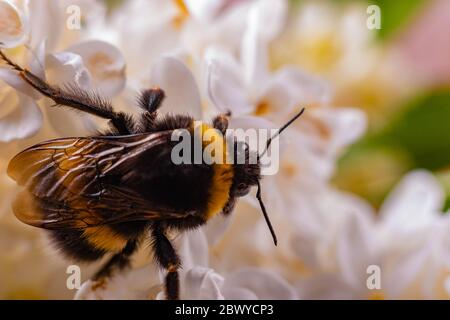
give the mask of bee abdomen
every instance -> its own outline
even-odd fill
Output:
[[[49,233],[52,240],[56,246],[67,258],[78,261],[94,261],[102,258],[107,251],[103,249],[96,247],[89,242],[84,236],[83,231],[72,229],[73,230],[50,230]]]

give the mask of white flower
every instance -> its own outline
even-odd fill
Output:
[[[181,299],[207,300],[214,299],[295,299],[296,295],[294,288],[287,283],[283,278],[274,273],[256,268],[241,268],[234,272],[227,272],[225,275],[209,266],[209,249],[207,239],[202,229],[181,234],[175,241],[179,248],[179,254],[183,263],[180,273]],[[79,299],[141,299],[148,298],[165,299],[162,290],[155,296],[155,288],[160,288],[163,282],[164,272],[160,272],[160,281],[153,276],[157,273],[151,265],[146,267],[132,270],[109,280],[103,287],[97,288],[90,280],[83,284],[75,297]],[[142,282],[144,276],[146,281]]]
[[[267,48],[270,39],[266,38],[262,22],[270,7],[265,10],[250,10],[248,24],[243,39],[240,61],[236,60],[233,55],[222,48],[211,47],[206,51],[205,58],[208,70],[207,77],[207,91],[212,102],[221,112],[232,111],[231,125],[237,127],[251,127],[258,123],[264,127],[271,127],[268,123],[264,124],[254,117],[262,117],[269,120],[279,126],[285,123],[294,112],[305,106],[318,105],[307,110],[303,118],[295,124],[301,134],[293,140],[304,139],[301,143],[314,155],[324,158],[330,157],[333,163],[341,149],[356,139],[365,131],[365,117],[359,110],[347,108],[333,108],[328,106],[332,96],[332,90],[327,82],[306,73],[294,66],[285,66],[272,73],[268,70],[267,53]],[[277,16],[276,10],[269,21],[278,21],[285,17],[281,14]],[[272,23],[280,26],[281,22],[277,23]]]
[[[299,108],[299,103],[323,102],[327,100],[329,94],[327,85],[319,80],[295,68],[286,67],[272,75],[268,70],[267,59],[267,45],[271,39],[264,36],[266,31],[262,21],[270,7],[266,7],[264,11],[257,7],[250,11],[247,25],[243,37],[240,62],[235,59],[232,53],[221,48],[211,47],[205,52],[205,58],[208,69],[207,86],[210,98],[216,107],[223,112],[231,111],[234,118],[246,115],[264,116],[272,120],[286,120],[287,115],[291,114],[294,108]],[[284,17],[281,13],[277,17],[276,10],[270,21],[277,21],[279,25]]]
[[[261,22],[267,14],[264,10],[252,10],[249,15],[248,25],[244,33],[241,53],[239,62],[231,53],[221,48],[210,47],[204,55],[208,69],[207,86],[210,99],[220,112],[232,111],[230,125],[235,128],[272,128],[284,124],[294,112],[302,107],[307,106],[305,114],[289,129],[282,135],[279,170],[274,176],[265,176],[263,180],[263,198],[275,226],[283,226],[276,228],[280,234],[284,234],[285,228],[292,229],[283,222],[292,219],[303,211],[309,211],[323,201],[317,194],[326,194],[326,187],[333,172],[336,160],[344,148],[363,134],[366,124],[364,113],[352,108],[334,108],[328,106],[333,94],[328,83],[293,66],[285,66],[273,72],[268,69],[267,50],[269,39],[265,38]],[[260,252],[265,252],[268,256],[281,249],[273,247],[265,233],[258,245]],[[259,206],[252,196],[247,198],[259,210]],[[258,223],[266,234],[267,230],[261,218]],[[284,18],[274,14],[271,21]],[[287,241],[288,237],[282,237],[281,242]],[[247,213],[238,211],[237,215],[242,215]]]
[[[441,297],[444,290],[444,282],[450,271],[450,215],[442,213],[445,198],[442,188],[432,175],[424,171],[416,171],[408,174],[389,197],[381,209],[379,231],[381,239],[380,244],[385,255],[384,260],[386,267],[390,271],[384,285],[396,296],[414,284],[418,285],[417,291],[409,292],[410,297],[436,298]]]
[[[341,105],[353,105],[363,109],[368,113],[373,127],[383,125],[387,116],[393,112],[391,107],[396,105],[403,99],[414,93],[421,78],[416,76],[394,48],[380,45],[375,38],[376,32],[367,28],[367,5],[354,2],[342,5],[329,1],[304,1],[292,14],[286,30],[275,42],[271,48],[271,64],[277,67],[289,62],[321,76],[332,82],[335,92],[334,101]]]
[[[29,28],[28,13],[24,4],[19,1],[0,1],[0,42],[6,47],[14,47],[24,42],[28,36]]]
[[[0,40],[11,58],[53,84],[75,84],[86,90],[94,89],[114,101],[115,106],[129,113],[136,113],[135,98],[139,90],[155,86],[161,87],[166,94],[160,113],[188,114],[199,120],[207,120],[219,112],[232,111],[230,125],[234,128],[272,128],[282,126],[300,107],[307,107],[306,114],[282,135],[279,173],[263,178],[263,198],[279,239],[279,247],[274,247],[258,204],[252,195],[239,202],[231,217],[217,216],[198,230],[180,234],[170,233],[181,258],[180,283],[182,299],[406,298],[447,298],[450,293],[449,277],[450,215],[441,213],[444,193],[431,175],[425,172],[411,172],[388,198],[377,216],[367,203],[350,194],[339,192],[328,185],[336,162],[343,149],[362,135],[366,127],[365,114],[352,108],[334,108],[333,101],[342,99],[342,93],[356,82],[364,83],[384,55],[371,47],[372,39],[366,28],[354,28],[363,22],[361,12],[351,7],[340,17],[326,5],[307,4],[293,23],[287,25],[288,1],[257,0],[253,1],[129,0],[107,16],[105,7],[99,2],[80,0],[0,1]],[[39,230],[28,229],[15,220],[10,211],[10,203],[16,192],[16,188],[4,174],[0,179],[2,198],[0,205],[0,246],[11,253],[0,258],[1,297],[65,297],[71,294],[65,287],[65,263],[52,255],[43,255],[48,244],[42,241]],[[33,142],[56,136],[79,135],[99,128],[101,122],[88,115],[75,114],[62,108],[49,108],[51,104],[6,67],[1,67],[0,78],[7,84],[0,86],[0,140],[11,141],[33,136]],[[102,286],[87,280],[76,295],[76,299],[163,299],[164,271],[151,261],[149,248],[144,246],[128,271],[115,275]],[[78,31],[65,29],[66,7],[72,4],[80,5],[83,15],[83,28]],[[5,171],[6,160],[32,142],[27,140],[1,144],[0,171]],[[367,288],[367,266],[378,265],[381,271],[381,290]],[[308,73],[299,67],[316,71],[315,67],[325,67],[319,72],[334,84]],[[299,52],[300,59],[278,59],[286,52]],[[47,290],[53,274],[58,274],[57,284]],[[35,265],[36,272],[26,274],[25,265]],[[83,278],[87,279],[93,269],[83,269]],[[286,44],[286,38],[299,40]]]
[[[51,32],[48,26],[49,20],[54,24],[51,30],[58,29],[69,31],[64,27],[65,7],[56,5],[55,2],[44,2],[38,9],[32,4],[24,1],[21,7],[14,6],[2,0],[0,11],[9,18],[17,17],[18,21],[24,24],[20,29],[24,34],[14,45],[25,44],[29,49],[22,48],[14,54],[10,55],[11,59],[25,66],[29,66],[30,70],[40,77],[46,79],[46,73],[50,72],[49,83],[60,85],[75,83],[84,89],[94,89],[109,97],[115,96],[123,89],[125,82],[125,62],[120,52],[110,44],[99,41],[85,41],[57,53],[50,52],[63,37],[57,32]],[[41,96],[20,78],[15,71],[4,65],[0,70],[0,78],[12,87],[12,90],[4,89],[3,94],[2,109],[6,109],[9,103],[17,106],[0,118],[1,140],[6,141],[26,138],[35,134],[42,127],[43,116],[36,102]],[[81,132],[81,119],[88,119],[85,115],[79,117],[76,113],[72,118],[77,120],[61,125],[62,118],[67,119],[69,113],[65,110],[52,110],[48,113],[50,121],[61,134],[73,134]],[[7,46],[11,46],[8,33],[13,22],[0,25],[0,42]],[[52,34],[51,40],[42,31],[44,30]],[[84,9],[88,9],[87,4],[81,1],[80,5],[84,3]],[[26,28],[25,24],[30,24],[33,28]],[[41,12],[43,6],[48,10]],[[17,96],[15,103],[13,95]],[[90,128],[94,127],[91,122]],[[59,23],[59,27],[54,26]],[[23,95],[28,95],[31,99]]]
[[[371,210],[359,201],[355,201],[342,194],[335,194],[333,201],[329,203],[328,210],[318,210],[315,214],[298,216],[298,227],[303,223],[311,224],[298,229],[298,234],[293,236],[292,249],[313,272],[312,277],[303,277],[297,284],[300,296],[304,298],[356,298],[360,299],[377,298],[445,298],[445,279],[450,271],[449,240],[448,234],[450,226],[448,215],[443,215],[440,211],[443,201],[443,193],[437,182],[429,173],[418,171],[407,175],[384,204],[377,219]],[[367,268],[373,265],[380,267],[380,290],[371,290],[366,283],[370,275]],[[316,232],[308,234],[305,230],[315,230],[310,226],[315,226]]]

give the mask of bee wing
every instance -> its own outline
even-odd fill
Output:
[[[97,137],[56,139],[38,144],[27,149],[15,156],[8,165],[8,175],[24,188],[18,195],[13,204],[13,210],[18,219],[30,225],[48,229],[67,228],[82,228],[128,221],[165,219],[185,217],[189,213],[181,212],[159,206],[144,199],[134,191],[108,181],[108,177],[120,174],[125,169],[133,165],[133,161],[143,152],[167,142],[171,135],[170,131],[156,133],[118,137]]]

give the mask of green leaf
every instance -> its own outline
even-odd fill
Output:
[[[407,111],[394,121],[390,126],[380,137],[394,147],[400,148],[409,154],[416,167],[432,170],[437,170],[450,165],[450,91],[443,90],[433,92],[423,97],[412,102]]]
[[[424,2],[423,0],[375,0],[368,3],[375,4],[379,6],[381,10],[381,28],[378,33],[379,37],[383,39],[387,38],[391,35],[401,27],[409,22],[411,18],[415,15],[422,6]]]
[[[363,3],[368,5],[378,5],[381,10],[381,28],[377,33],[380,39],[387,39],[400,28],[408,23],[413,16],[422,8],[426,1],[422,0],[374,0],[370,1],[364,0],[335,0],[328,3],[332,4],[339,3],[343,5],[347,5],[350,3]],[[298,5],[308,1],[303,0],[291,0],[291,4]]]
[[[363,197],[376,206],[381,204],[385,196],[408,171],[421,168],[436,172],[440,175],[450,167],[450,89],[429,92],[409,102],[399,109],[404,110],[393,119],[388,127],[379,132],[371,134],[349,148],[348,152],[339,160],[338,169],[333,181],[339,188],[353,192]],[[443,186],[450,196],[450,172],[448,178],[439,180],[447,182]]]

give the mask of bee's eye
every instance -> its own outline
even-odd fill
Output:
[[[239,196],[244,196],[248,194],[250,190],[250,186],[245,183],[239,183],[236,189],[236,195]]]

